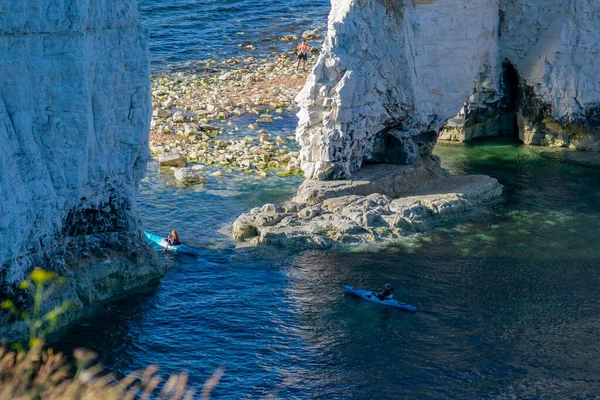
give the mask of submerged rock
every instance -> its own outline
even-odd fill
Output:
[[[177,180],[185,184],[202,183],[206,183],[206,179],[203,175],[201,170],[196,169],[192,168],[180,168],[175,171],[174,176]]]

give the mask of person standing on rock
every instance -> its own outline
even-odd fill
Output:
[[[303,61],[303,70],[306,71],[306,63],[310,49],[310,47],[306,39],[303,39],[301,43],[298,47],[298,56],[297,71],[298,69],[301,61]]]

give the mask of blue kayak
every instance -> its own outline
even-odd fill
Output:
[[[354,287],[343,285],[345,292],[361,298],[365,300],[380,304],[385,306],[413,312],[416,311],[416,307],[408,304],[391,299],[381,301],[374,292],[353,288]]]
[[[182,244],[178,245],[169,245],[167,238],[149,233],[144,231],[145,236],[150,242],[155,244],[169,251],[194,255],[199,255],[200,251]]]

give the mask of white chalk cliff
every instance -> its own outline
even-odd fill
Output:
[[[321,55],[304,88],[297,98],[300,107],[297,137],[302,147],[301,162],[307,178],[324,179],[348,178],[367,160],[410,164],[430,153],[439,132],[448,124],[441,136],[447,139],[464,140],[477,136],[494,136],[515,129],[525,143],[569,145],[587,149],[599,149],[598,128],[600,120],[596,115],[600,110],[599,48],[600,30],[600,3],[592,0],[574,0],[562,2],[546,0],[333,0],[328,32]]]
[[[81,306],[141,283],[161,272],[155,257],[143,242],[135,215],[136,194],[149,157],[148,136],[151,112],[147,35],[140,25],[136,0],[0,0],[0,195],[0,282],[3,294],[10,294],[15,285],[35,267],[51,269],[69,278],[70,286],[62,292]]]

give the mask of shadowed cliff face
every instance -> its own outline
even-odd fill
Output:
[[[426,132],[443,130],[441,138],[462,141],[485,136],[497,136],[512,130],[525,143],[545,145],[569,145],[584,149],[600,149],[600,137],[593,121],[599,99],[597,83],[599,19],[594,17],[600,9],[600,4],[587,0],[561,4],[548,0],[519,0],[515,1],[481,0],[458,2],[451,0],[422,1],[362,0],[337,0],[332,2],[328,34],[319,60],[297,100],[301,108],[297,136],[302,147],[301,156],[302,168],[308,178],[321,179],[349,178],[366,161],[411,163],[417,160],[415,148],[409,139]],[[502,86],[507,64],[513,69],[511,77],[518,85]],[[426,146],[430,149],[435,143],[435,137]],[[515,91],[523,94],[515,101]]]
[[[71,296],[78,299],[89,287],[119,276],[131,276],[116,288],[105,287],[102,294],[87,296],[83,304],[136,284],[160,272],[154,255],[143,242],[135,215],[137,189],[149,157],[148,136],[151,113],[147,35],[140,25],[136,0],[28,0],[22,1],[0,0],[0,144],[2,155],[0,162],[0,279],[3,293],[7,293],[35,267],[45,267],[72,279]],[[140,264],[152,267],[134,272]]]

